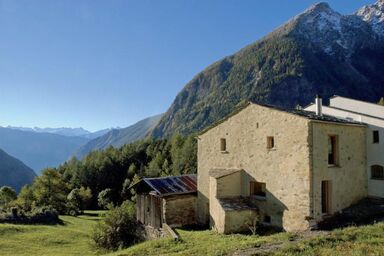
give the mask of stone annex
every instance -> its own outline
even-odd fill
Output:
[[[197,187],[180,182],[185,176],[153,179],[151,187],[144,179],[139,186],[138,195],[139,200],[138,219],[145,224],[159,227],[165,223],[171,226],[193,225],[208,225],[219,233],[232,233],[246,231],[256,218],[263,224],[278,227],[288,231],[298,231],[315,227],[317,223],[366,197],[384,197],[383,145],[379,140],[384,127],[384,119],[378,115],[384,115],[384,107],[374,104],[377,108],[371,114],[363,113],[364,109],[353,105],[351,110],[344,109],[343,115],[333,113],[323,106],[320,98],[316,98],[316,103],[310,105],[304,110],[287,110],[263,104],[249,103],[212,127],[198,134],[198,162]],[[383,121],[375,126],[360,116],[367,116]],[[346,112],[353,112],[355,117],[345,116]],[[155,220],[145,220],[145,216],[154,216]],[[168,207],[167,197],[172,200],[172,207]],[[159,191],[167,187],[166,194]],[[151,213],[154,206],[157,213]],[[335,101],[339,97],[334,97],[331,102]]]

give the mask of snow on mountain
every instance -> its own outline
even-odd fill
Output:
[[[372,26],[373,31],[377,33],[380,37],[384,37],[384,0],[380,0],[375,3],[376,4],[370,5],[368,5],[363,7],[356,12],[356,15],[360,17],[366,22]]]
[[[298,15],[288,22],[288,25],[284,25],[282,29],[291,29],[287,33],[291,33],[299,37],[309,40],[322,51],[329,55],[335,55],[349,58],[358,49],[366,46],[367,42],[375,42],[377,39],[372,29],[371,24],[362,19],[357,15],[343,15],[335,11],[326,3],[323,2],[313,5],[302,13]]]

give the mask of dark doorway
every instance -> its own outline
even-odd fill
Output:
[[[321,187],[322,195],[322,213],[325,214],[330,214],[331,212],[331,181],[322,181]]]

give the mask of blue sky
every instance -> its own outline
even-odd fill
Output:
[[[92,0],[0,0],[0,126],[83,127],[92,131],[109,127],[124,127],[146,117],[166,111],[176,95],[193,76],[213,62],[236,51],[258,39],[317,1],[305,0],[161,0],[106,0],[102,1]],[[374,0],[333,0],[328,2],[332,8],[344,14],[351,13],[363,5],[374,3]]]

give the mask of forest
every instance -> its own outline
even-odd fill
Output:
[[[186,137],[176,135],[170,138],[158,140],[148,139],[125,145],[120,148],[110,147],[104,150],[92,152],[81,160],[76,159],[75,157],[56,168],[51,168],[43,170],[41,175],[37,177],[31,185],[23,187],[18,195],[11,188],[3,188],[0,192],[0,213],[12,212],[24,216],[36,210],[49,207],[61,214],[77,215],[86,209],[110,209],[126,201],[135,201],[135,192],[131,187],[143,177],[155,177],[196,173],[196,158],[197,150],[196,141],[193,135]]]

